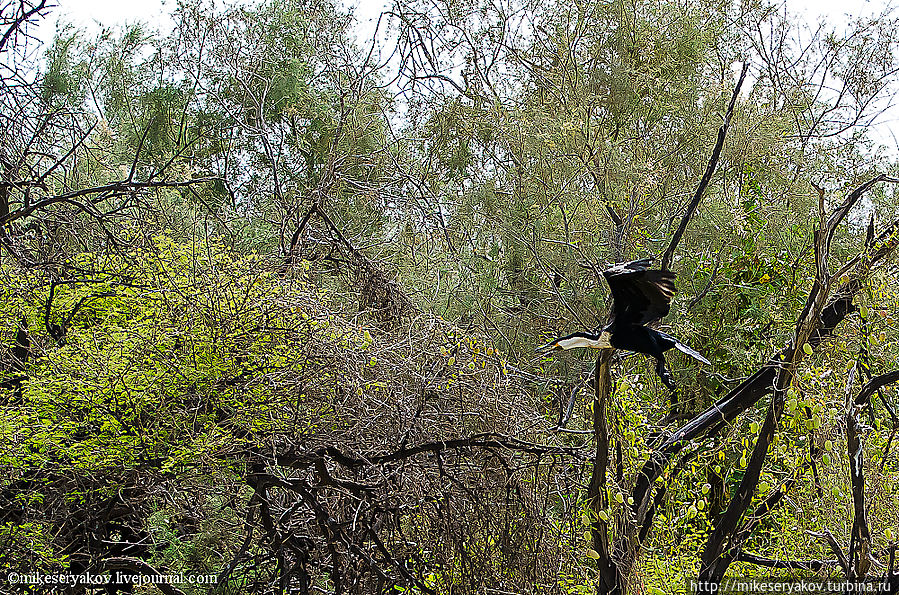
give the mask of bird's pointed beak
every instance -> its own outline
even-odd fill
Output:
[[[554,350],[559,349],[558,341],[553,341],[543,345],[536,348],[534,352],[542,354],[548,353]]]

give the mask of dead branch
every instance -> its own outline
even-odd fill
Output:
[[[719,129],[715,146],[705,172],[685,212],[677,229],[673,235],[661,261],[661,267],[664,271],[669,269],[676,249],[682,237],[702,198],[703,194],[715,171],[724,143],[726,135],[741,88],[748,70],[749,62],[744,62],[725,115],[723,124]]]

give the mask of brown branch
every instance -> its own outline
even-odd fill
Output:
[[[581,457],[579,449],[572,447],[546,446],[495,433],[481,433],[466,438],[429,442],[403,448],[384,454],[376,454],[372,453],[354,456],[345,453],[335,446],[331,445],[314,450],[303,450],[296,452],[278,453],[275,463],[282,466],[305,468],[315,465],[318,460],[325,456],[345,467],[354,468],[399,462],[424,453],[437,453],[447,450],[458,450],[472,448],[498,449],[538,455],[563,455]]]
[[[705,288],[690,301],[685,308],[685,313],[690,311],[698,304],[702,301],[712,288],[717,276],[718,271],[721,263],[721,256],[723,252],[719,250],[713,270],[705,287]]]
[[[735,559],[735,555],[739,550],[739,543],[734,544],[734,537],[756,490],[766,458],[768,449],[773,439],[783,407],[783,396],[786,389],[786,374],[780,373],[778,376],[774,394],[767,410],[765,419],[744,474],[724,513],[718,520],[703,549],[700,566],[699,580],[718,584],[727,568]]]
[[[300,238],[310,218],[318,210],[318,203],[316,200],[303,216],[297,228],[291,238],[290,245],[285,256],[284,266],[289,266],[290,263],[295,256],[296,249],[299,243]]]
[[[773,393],[760,434],[753,448],[749,464],[725,512],[718,520],[703,549],[699,579],[718,584],[738,553],[745,535],[739,531],[739,526],[754,495],[784,408],[784,397],[787,387],[791,384],[797,363],[804,357],[803,346],[822,329],[825,304],[831,289],[832,277],[828,269],[831,243],[837,228],[860,198],[877,183],[883,181],[894,183],[899,180],[881,174],[866,182],[851,192],[839,206],[824,220],[824,193],[819,187],[819,217],[821,229],[816,231],[814,244],[815,260],[815,278],[804,307],[797,319],[788,357],[784,357],[776,372]],[[867,272],[870,265],[860,255],[849,262],[860,272],[858,277]],[[864,255],[868,255],[870,248],[865,248]],[[841,274],[849,269],[848,265]]]
[[[701,450],[699,447],[684,455],[672,470],[668,477],[668,482],[662,484],[657,488],[653,504],[647,515],[647,522],[642,525],[638,536],[640,542],[645,541],[651,528],[652,519],[656,511],[662,504],[669,485],[673,484],[673,480],[687,467],[687,464],[696,459]]]
[[[218,576],[216,584],[221,585],[226,585],[231,574],[238,565],[240,560],[247,552],[253,537],[254,531],[253,520],[256,510],[260,505],[258,492],[254,491],[248,503],[245,521],[245,525],[247,533],[244,540],[230,563]]]
[[[743,543],[751,536],[753,531],[767,514],[782,502],[783,502],[788,492],[793,488],[808,469],[812,469],[816,486],[821,494],[817,471],[816,462],[822,454],[816,446],[810,445],[810,459],[799,468],[794,470],[791,476],[786,479],[761,502],[752,513],[748,515],[747,520],[740,529],[739,533],[733,541],[738,544]],[[738,552],[736,561],[741,560]]]
[[[847,452],[848,456],[853,505],[853,523],[851,531],[851,538],[850,558],[855,557],[855,565],[853,569],[853,577],[865,578],[870,565],[870,533],[868,525],[865,504],[863,458],[863,446],[860,429],[857,418],[855,405],[850,407],[846,415]]]
[[[567,402],[567,406],[563,409],[560,405],[560,418],[556,429],[564,429],[571,417],[578,393],[580,392],[580,384],[576,384],[572,389]]]
[[[864,453],[861,427],[858,421],[858,414],[863,407],[869,404],[872,395],[888,384],[899,381],[899,371],[892,371],[870,379],[863,387],[854,400],[850,401],[847,395],[846,414],[847,449],[853,505],[853,523],[851,531],[851,539],[850,558],[855,561],[854,573],[856,577],[865,577],[871,565],[870,557],[871,543],[865,500],[864,473]],[[892,438],[892,433],[887,445],[887,452]],[[861,363],[861,357],[857,364]]]
[[[67,152],[55,161],[55,163],[46,170],[38,179],[35,183],[36,186],[46,189],[46,181],[52,173],[70,158],[87,140],[97,125],[95,122],[80,137],[77,142],[73,143]],[[129,180],[130,181],[133,174],[133,170]]]

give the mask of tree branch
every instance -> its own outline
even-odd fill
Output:
[[[688,224],[700,202],[704,192],[714,174],[723,146],[725,138],[732,116],[738,96],[748,70],[748,62],[743,62],[741,73],[734,90],[722,125],[719,129],[715,146],[705,172],[684,215],[665,252],[661,262],[661,267],[664,271],[669,269],[676,249],[685,231]]]

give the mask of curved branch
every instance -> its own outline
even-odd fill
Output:
[[[179,181],[139,182],[119,181],[99,186],[73,191],[43,199],[0,217],[0,227],[18,219],[26,217],[38,210],[59,203],[68,203],[92,215],[97,216],[89,207],[74,199],[95,194],[111,194],[117,192],[159,188],[174,188],[187,187],[195,184],[218,181],[222,180],[217,177],[205,177]]]
[[[874,377],[864,385],[855,399],[855,404],[859,406],[865,406],[873,394],[885,386],[899,381],[899,370],[895,370],[890,372]]]

